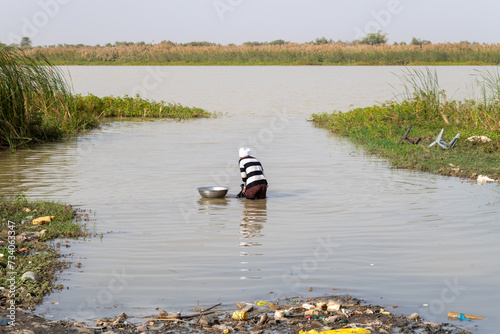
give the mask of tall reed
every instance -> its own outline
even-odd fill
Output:
[[[500,73],[497,67],[493,70],[476,70],[475,77],[475,82],[479,96],[482,102],[488,109],[492,109],[500,103]]]
[[[405,91],[401,94],[404,101],[415,100],[421,105],[421,113],[423,117],[426,114],[433,114],[439,111],[445,123],[449,124],[449,121],[444,113],[440,109],[442,103],[445,99],[445,92],[440,87],[436,69],[432,70],[426,66],[425,70],[417,68],[406,68],[400,75],[396,74],[402,83]]]
[[[67,83],[57,68],[52,67],[43,56],[33,57],[19,51],[15,52],[0,50],[0,142],[14,147],[32,140],[45,139],[54,136],[59,132],[56,124],[44,124],[47,115],[54,114],[70,114],[68,101],[71,96]]]
[[[18,50],[10,51],[0,49],[0,146],[8,146],[13,149],[29,142],[42,142],[59,138],[64,135],[76,133],[83,130],[91,129],[98,126],[103,117],[119,116],[124,117],[160,117],[176,119],[182,119],[218,116],[198,108],[193,108],[171,103],[151,101],[136,97],[102,97],[73,95],[65,78],[57,67],[52,66],[45,56],[37,54],[30,55]]]

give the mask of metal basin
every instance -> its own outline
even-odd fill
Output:
[[[225,197],[229,189],[228,187],[215,186],[211,186],[209,187],[203,187],[197,188],[198,191],[202,197],[207,198],[221,198]]]

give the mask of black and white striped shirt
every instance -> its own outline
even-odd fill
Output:
[[[250,188],[258,184],[268,184],[264,174],[262,165],[259,160],[250,156],[246,156],[248,157],[240,158],[239,163],[242,180],[246,183],[246,189]]]

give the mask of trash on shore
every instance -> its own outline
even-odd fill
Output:
[[[33,220],[32,223],[35,225],[40,224],[49,223],[56,217],[54,216],[42,216],[44,217],[40,217]]]
[[[29,231],[31,232],[26,231],[16,236],[16,242],[20,243],[25,242],[38,241],[39,238],[44,236],[47,232],[47,230],[45,229],[39,232],[35,231]]]
[[[441,131],[434,142],[433,142],[427,147],[431,147],[437,144],[444,149],[446,149],[453,148],[455,145],[460,135],[458,132],[453,139],[448,143],[443,140],[442,137],[444,130],[443,128]]]
[[[477,182],[482,183],[492,182],[496,182],[496,180],[492,179],[485,175],[479,175],[477,179]]]
[[[130,334],[151,333],[255,333],[284,333],[329,334],[405,333],[410,334],[422,333],[431,334],[463,334],[470,333],[468,329],[446,323],[426,322],[415,313],[409,316],[394,314],[385,310],[391,306],[382,306],[363,304],[361,300],[348,296],[323,296],[318,298],[300,297],[277,299],[275,303],[260,302],[261,307],[254,307],[255,304],[245,303],[238,303],[232,307],[226,305],[224,310],[215,309],[222,304],[220,303],[204,309],[194,309],[188,315],[161,310],[155,315],[151,315],[141,319],[138,324],[123,312],[116,317],[98,319],[94,325],[87,325],[82,322],[60,321],[50,321],[29,313],[24,313],[20,309],[16,316],[17,330],[32,330],[42,326],[52,333],[126,333]],[[328,306],[341,305],[338,311],[328,311]],[[463,322],[462,327],[469,323]]]
[[[264,307],[269,305],[273,305],[272,303],[264,301],[259,301],[254,303],[256,304],[256,305],[260,307]]]
[[[247,320],[248,316],[248,313],[245,311],[235,311],[232,316],[232,319],[237,320]]]
[[[27,271],[29,272],[25,272],[21,277],[21,281],[25,281],[27,280],[29,281],[38,282],[38,275],[35,273],[31,271]]]
[[[465,314],[457,312],[448,312],[448,316],[447,314],[448,319],[453,320],[484,320],[484,318],[482,317],[473,315]]]
[[[408,135],[411,130],[413,124],[411,124],[403,136],[399,141],[398,143],[406,142],[407,143],[412,145],[416,145],[420,142],[422,138],[420,137],[416,139],[412,139],[408,138]]]
[[[371,332],[372,331],[360,328],[345,328],[347,329],[328,330],[319,332],[315,330],[305,331],[300,331],[299,334],[370,334]]]
[[[189,329],[190,333],[265,333],[269,332],[282,333],[289,332],[309,334],[333,334],[352,333],[359,334],[400,332],[411,333],[420,333],[423,329],[428,333],[467,333],[456,331],[457,327],[449,328],[449,324],[439,324],[425,321],[416,313],[408,316],[402,315],[396,315],[386,310],[389,306],[375,306],[363,304],[361,300],[347,296],[325,296],[317,298],[298,297],[279,299],[274,303],[263,301],[258,301],[252,304],[248,303],[236,303],[235,309],[217,310],[218,304],[206,309],[193,309],[194,314],[186,315],[176,314],[178,318],[169,320],[159,317],[153,317],[151,321],[141,327],[145,330],[153,330],[152,325],[164,324],[163,330],[169,331],[182,332]]]
[[[491,142],[491,139],[489,137],[485,136],[472,136],[467,138],[468,141],[476,142],[480,142],[484,143]]]

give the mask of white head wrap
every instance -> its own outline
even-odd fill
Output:
[[[240,158],[249,155],[252,150],[251,148],[245,148],[243,147],[239,149],[239,156]]]

